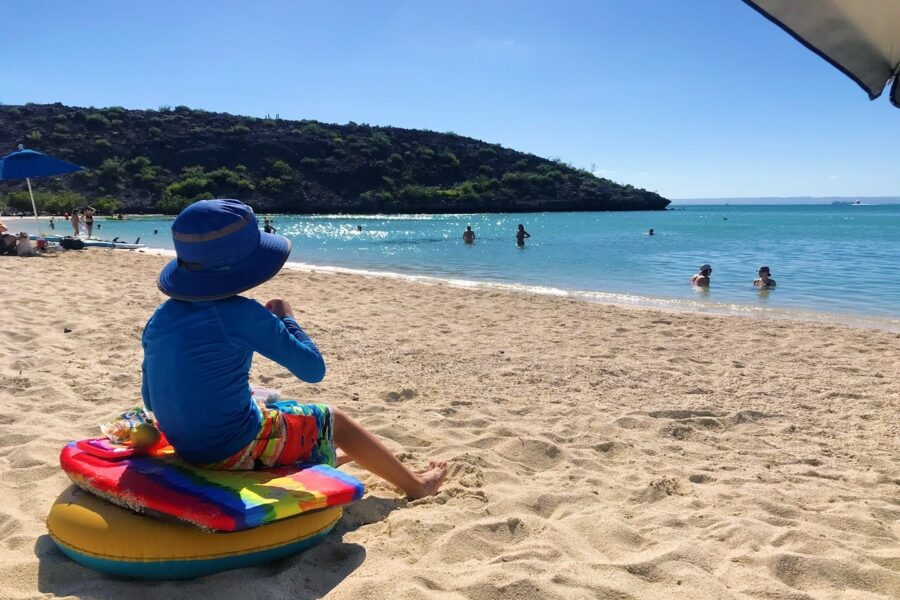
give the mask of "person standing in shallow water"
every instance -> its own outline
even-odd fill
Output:
[[[469,244],[473,244],[476,238],[476,235],[469,224],[463,234],[463,239],[464,243]]]
[[[75,237],[79,236],[80,221],[79,216],[77,210],[73,210],[73,212],[70,218],[71,225],[72,225]]]
[[[93,221],[94,211],[91,207],[84,210],[84,221],[87,232],[88,238],[92,237],[93,229]]]
[[[698,273],[692,276],[690,282],[693,287],[703,287],[708,288],[710,284],[710,279],[712,268],[709,264],[704,264],[700,266]]]
[[[276,233],[277,230],[274,227],[271,222],[268,218],[264,218],[264,228],[263,228],[265,233]]]
[[[765,289],[773,289],[777,286],[775,280],[770,278],[770,270],[768,266],[761,266],[758,271],[759,276],[753,283],[756,288]]]
[[[524,239],[532,237],[525,229],[523,224],[519,224],[518,229],[516,235],[516,242],[518,247],[524,247],[525,245]]]

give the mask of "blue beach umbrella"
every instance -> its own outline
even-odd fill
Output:
[[[19,150],[0,158],[0,180],[8,180],[25,179],[31,200],[34,213],[37,219],[37,212],[30,182],[30,178],[71,173],[82,169],[82,167],[54,157],[29,149],[24,149],[20,146]]]

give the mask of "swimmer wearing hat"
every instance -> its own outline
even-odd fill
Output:
[[[690,280],[691,285],[695,287],[709,287],[712,268],[710,264],[704,264],[699,267],[698,273],[693,275]]]

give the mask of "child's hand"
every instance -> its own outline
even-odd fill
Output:
[[[286,300],[278,299],[272,299],[265,304],[265,308],[269,310],[281,319],[287,316],[294,318],[294,314],[290,305]]]

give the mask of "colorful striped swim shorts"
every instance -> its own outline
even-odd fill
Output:
[[[324,404],[300,404],[294,401],[281,401],[269,406],[257,402],[262,418],[259,434],[254,441],[225,460],[204,466],[215,469],[238,470],[247,470],[286,466],[306,467],[318,464],[336,466],[336,455],[333,437],[333,415],[329,406]]]

